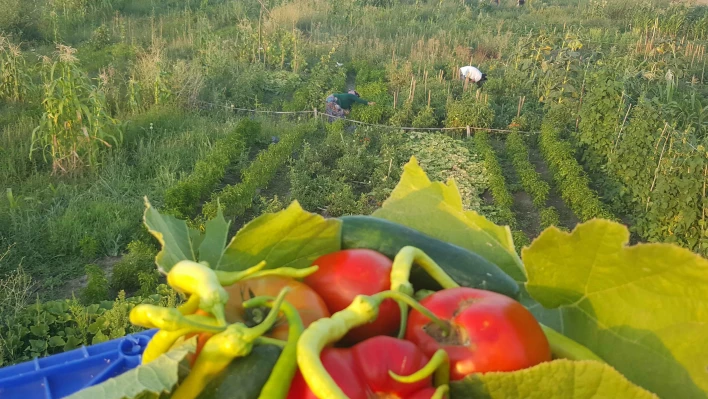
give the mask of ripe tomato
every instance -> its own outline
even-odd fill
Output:
[[[304,282],[315,290],[325,302],[329,311],[333,313],[340,311],[349,306],[357,295],[372,295],[390,289],[391,284],[390,279],[392,261],[381,253],[367,249],[348,249],[335,252],[322,256],[314,261],[313,265],[319,266],[318,271],[305,278]],[[388,299],[381,304],[378,317],[374,322],[351,330],[343,339],[341,343],[350,345],[378,335],[392,335],[398,330],[400,323],[400,310],[395,301]]]
[[[264,276],[239,282],[225,288],[230,297],[225,307],[225,315],[227,323],[241,322],[249,326],[259,324],[265,317],[269,309],[247,309],[243,308],[243,302],[253,297],[260,296],[267,296],[276,297],[285,286],[291,289],[284,299],[297,309],[305,328],[318,319],[331,316],[324,302],[314,290],[305,284],[292,278],[275,276]],[[265,335],[272,338],[287,340],[288,334],[288,323],[283,315],[276,325]],[[212,334],[202,333],[198,336],[197,348],[194,356],[195,360],[203,346]],[[204,314],[200,309],[197,313]]]
[[[427,355],[431,356],[439,349],[444,349],[449,354],[451,380],[458,380],[470,374],[494,371],[513,371],[530,367],[551,359],[551,350],[545,334],[534,317],[524,306],[510,298],[493,292],[470,288],[461,287],[439,291],[423,299],[420,303],[441,319],[449,323],[451,334],[444,338],[439,327],[422,314],[414,310],[410,314],[405,338],[414,343]]]
[[[427,364],[429,360],[420,349],[410,342],[387,336],[378,336],[366,340],[349,348],[324,348],[319,359],[334,381],[347,396],[352,399],[391,398],[420,399],[430,399],[435,392],[430,377],[411,383],[404,383],[396,381],[389,374],[389,370],[399,375],[410,375],[420,370]],[[298,370],[291,384],[287,399],[317,399],[303,377],[302,373]]]

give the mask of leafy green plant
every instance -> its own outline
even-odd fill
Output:
[[[553,173],[554,179],[564,200],[580,220],[585,221],[594,218],[612,219],[613,217],[600,200],[597,195],[589,186],[589,178],[574,157],[574,152],[571,145],[559,137],[561,131],[567,124],[569,114],[567,108],[563,106],[553,106],[547,113],[542,124],[539,143],[543,155]]]
[[[616,77],[608,73],[595,73],[587,81],[588,89],[583,99],[583,105],[580,110],[580,116],[578,142],[584,149],[582,162],[595,173],[600,173],[603,165],[605,165],[615,146],[619,127],[622,122],[624,111],[623,85]]]
[[[219,206],[223,207],[224,214],[233,217],[238,217],[253,206],[256,190],[266,187],[276,173],[287,161],[292,155],[305,136],[312,133],[315,129],[314,124],[303,124],[285,134],[277,144],[272,144],[265,150],[258,154],[257,158],[243,171],[241,182],[235,185],[226,186],[223,190],[213,195],[211,200],[203,205],[202,212],[205,218],[209,218],[215,215]]]
[[[51,156],[53,173],[70,173],[78,170],[85,166],[97,165],[99,149],[119,144],[122,138],[118,121],[108,114],[106,101],[100,90],[91,85],[86,73],[79,68],[74,54],[75,50],[67,46],[59,45],[59,51],[54,61],[46,59],[43,68],[44,96],[42,103],[44,111],[40,124],[32,133],[33,150],[41,149],[45,155]]]
[[[89,259],[94,258],[99,255],[101,250],[99,242],[94,237],[90,236],[86,236],[79,241],[79,246],[82,257]]]
[[[442,181],[453,178],[461,193],[464,208],[478,211],[481,210],[481,195],[489,187],[489,176],[484,167],[483,154],[471,150],[462,142],[438,133],[411,132],[404,136],[405,140],[397,149],[404,158],[404,162],[412,155],[416,156],[421,166],[431,178]]]
[[[306,109],[312,109],[316,108],[323,109],[324,105],[324,100],[328,94],[338,92],[343,89],[345,85],[346,73],[345,69],[339,67],[333,58],[336,48],[333,48],[329,53],[321,56],[319,62],[313,67],[309,78],[293,95],[293,99],[284,105],[285,111],[300,111]]]
[[[535,207],[539,210],[541,227],[545,229],[547,227],[560,225],[560,217],[557,211],[553,206],[546,206],[550,189],[549,184],[543,180],[529,159],[528,147],[524,141],[524,139],[518,131],[513,131],[506,137],[506,150],[510,157],[515,170],[520,180],[521,186],[531,197]]]
[[[95,49],[101,49],[109,45],[111,41],[110,31],[106,25],[102,25],[97,28],[93,32],[90,39],[90,45]]]
[[[418,112],[415,116],[412,121],[412,127],[419,128],[430,128],[438,126],[438,121],[436,117],[434,109],[428,106]]]
[[[486,172],[488,176],[489,186],[495,205],[498,210],[496,217],[499,223],[507,224],[513,228],[516,228],[516,216],[512,210],[514,200],[508,189],[502,168],[494,150],[489,141],[488,134],[482,130],[475,133],[473,141],[474,145],[473,150],[479,152],[483,159]]]
[[[171,212],[181,217],[192,216],[200,202],[213,191],[224,176],[227,167],[247,151],[254,142],[255,138],[260,137],[261,127],[260,123],[249,119],[242,119],[233,131],[215,143],[213,149],[206,158],[197,162],[192,174],[167,190],[165,194],[165,204]]]
[[[355,105],[350,113],[349,118],[364,122],[377,124],[382,123],[392,115],[393,111],[391,106],[393,98],[388,92],[388,88],[386,84],[380,81],[376,81],[357,86],[357,90],[364,99],[377,103],[371,106],[359,105]]]
[[[412,104],[412,102],[405,102],[401,107],[397,109],[389,119],[388,123],[393,126],[400,126],[404,127],[411,126],[411,123],[415,115]]]
[[[541,227],[544,229],[553,226],[560,228],[560,217],[555,207],[551,206],[539,210],[539,212]]]
[[[524,190],[530,194],[535,206],[539,208],[545,207],[550,189],[549,185],[542,178],[530,161],[528,157],[528,149],[521,134],[515,131],[506,136],[506,149],[512,161],[514,168],[520,179],[521,184]]]
[[[474,92],[468,89],[463,95],[461,100],[449,100],[446,109],[447,115],[444,123],[446,127],[463,127],[468,126],[485,128],[490,127],[494,119],[494,111],[489,104],[487,97],[479,91]]]
[[[156,270],[154,260],[156,251],[154,247],[141,241],[132,241],[127,246],[128,252],[122,257],[120,261],[113,266],[110,282],[110,288],[112,292],[116,294],[121,291],[129,293],[134,293],[141,289],[141,296],[147,292],[142,291],[142,285],[140,279],[141,274],[155,274]]]
[[[86,287],[81,291],[81,298],[84,304],[96,303],[108,299],[109,287],[108,279],[106,278],[105,271],[95,264],[90,264],[85,267],[86,274],[88,279]]]
[[[5,366],[39,357],[55,354],[74,349],[82,345],[89,345],[142,330],[130,323],[128,317],[130,309],[139,303],[147,303],[173,307],[180,303],[175,291],[165,285],[152,286],[147,296],[126,298],[121,291],[115,301],[102,301],[84,306],[76,298],[42,302],[38,300],[32,305],[31,300],[38,285],[20,266],[14,273],[0,280],[0,365]],[[100,290],[106,287],[105,282],[99,282],[104,286]]]

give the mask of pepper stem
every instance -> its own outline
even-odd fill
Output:
[[[594,360],[604,363],[606,362],[586,347],[575,341],[559,333],[553,329],[542,324],[540,324],[550,344],[552,353],[557,357],[573,360]]]
[[[254,327],[248,329],[250,335],[255,337],[259,337],[263,335],[271,329],[273,325],[277,320],[279,316],[280,309],[285,297],[291,290],[289,287],[284,287],[280,292],[273,304],[272,309],[262,323]]]
[[[414,263],[419,265],[437,282],[444,288],[451,288],[459,286],[439,265],[420,249],[412,246],[405,246],[399,250],[394,259],[390,276],[391,282],[391,290],[401,292],[409,296],[414,294],[413,287],[409,280],[412,267]],[[399,329],[398,338],[403,339],[407,325],[408,311],[407,306],[404,302],[399,302],[401,317],[401,323]],[[443,330],[448,332],[448,329]]]
[[[437,388],[431,399],[444,399],[447,395],[449,392],[449,385],[445,384],[447,385],[442,385]]]
[[[233,272],[229,272],[217,270],[214,271],[217,276],[219,283],[223,286],[229,286],[239,281],[247,278],[260,271],[266,267],[266,261],[264,260],[258,264],[243,271]]]
[[[398,302],[399,307],[400,311],[400,323],[399,330],[397,338],[400,339],[404,339],[407,326],[408,310],[408,309],[407,305],[401,302]]]
[[[285,347],[287,343],[283,340],[266,337],[260,336],[262,337],[257,338],[255,342],[258,344],[265,345],[273,345],[278,347],[282,349],[283,348]]]
[[[420,266],[439,284],[444,288],[454,288],[459,286],[437,263],[421,250],[412,246],[404,246],[397,254],[393,262],[391,274],[391,290],[399,290],[403,286],[410,286],[410,273],[414,263]],[[412,295],[412,292],[406,294]]]
[[[307,268],[301,269],[292,268],[288,267],[284,267],[273,269],[260,271],[250,276],[241,279],[241,281],[266,276],[271,276],[271,275],[283,277],[287,277],[297,279],[303,278],[308,276],[316,272],[320,268],[315,265]]]
[[[439,387],[448,384],[450,379],[449,362],[449,358],[447,353],[444,349],[439,349],[425,366],[416,372],[407,376],[401,376],[396,374],[389,370],[390,377],[399,382],[406,383],[415,383],[427,378],[434,374],[434,384]]]
[[[441,328],[444,336],[450,335],[450,326],[444,321],[439,318],[429,310],[421,305],[410,296],[404,293],[397,291],[384,291],[372,296],[374,298],[380,301],[384,299],[393,299],[399,303],[403,303],[409,306],[415,310],[421,313]]]

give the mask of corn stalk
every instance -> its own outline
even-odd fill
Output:
[[[41,149],[46,162],[51,157],[53,173],[74,173],[86,166],[95,166],[98,162],[98,155],[101,148],[107,148],[119,144],[122,139],[118,121],[108,114],[105,96],[98,88],[91,84],[90,80],[77,64],[77,60],[72,54],[76,51],[68,46],[58,45],[59,50],[54,60],[45,58],[43,68],[43,85],[44,91],[42,104],[44,111],[39,125],[33,130],[31,153]]]

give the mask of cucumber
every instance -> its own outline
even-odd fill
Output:
[[[248,356],[234,359],[227,368],[210,381],[197,399],[257,399],[280,355],[281,349],[273,345],[256,345]]]
[[[482,289],[496,292],[517,299],[521,290],[516,281],[494,264],[477,254],[461,247],[428,236],[418,231],[394,222],[369,216],[344,216],[339,218],[342,222],[342,249],[364,248],[377,251],[392,259],[404,246],[414,246],[423,251],[439,265],[451,278],[461,286]],[[411,272],[411,282],[416,290],[424,289],[437,290],[443,288],[420,267],[414,266]]]

